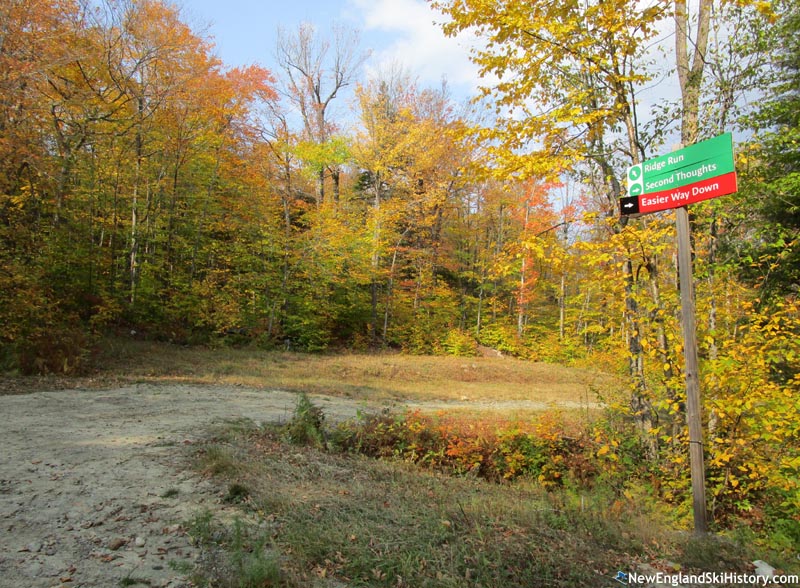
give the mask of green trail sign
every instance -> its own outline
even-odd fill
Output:
[[[627,196],[619,199],[621,215],[641,214],[675,208],[677,233],[681,307],[681,321],[683,330],[686,392],[686,415],[689,432],[689,447],[695,532],[707,531],[707,522],[703,439],[694,300],[692,294],[693,288],[690,225],[687,205],[738,191],[733,154],[732,135],[727,133],[630,167],[627,171]]]
[[[620,199],[621,215],[642,214],[675,208],[732,193],[737,192],[737,181],[734,164],[732,137],[731,132],[716,137],[630,167],[627,171],[627,197]]]

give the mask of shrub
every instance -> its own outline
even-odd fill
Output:
[[[458,329],[450,329],[441,344],[442,348],[446,354],[461,357],[473,357],[477,355],[477,343],[472,335],[466,331]]]
[[[292,443],[298,445],[321,447],[324,445],[324,414],[321,408],[314,405],[305,393],[301,393],[298,398],[292,420],[286,425],[286,437]]]
[[[35,326],[12,346],[13,361],[23,374],[52,374],[78,375],[86,372],[90,366],[95,337],[81,326],[77,319],[74,324],[64,322]]]
[[[457,474],[469,474],[493,481],[511,480],[521,476],[532,477],[546,487],[561,485],[567,478],[589,484],[603,470],[586,435],[558,415],[545,414],[537,421],[524,424],[504,421],[466,421],[439,416],[433,417],[414,412],[398,414],[384,414],[367,418],[360,423],[343,425],[339,431],[340,446],[373,457],[398,459]]]
[[[524,341],[518,335],[516,327],[495,323],[481,327],[480,334],[478,338],[478,342],[483,345],[499,351],[507,355],[522,358],[530,358],[532,355],[530,349],[527,348]]]

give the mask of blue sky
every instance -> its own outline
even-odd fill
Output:
[[[425,0],[177,0],[182,7],[183,18],[196,32],[213,37],[218,55],[229,67],[259,63],[280,76],[274,57],[278,27],[292,32],[303,22],[313,23],[324,35],[333,22],[361,32],[361,49],[373,51],[365,66],[364,78],[374,71],[386,70],[390,65],[402,65],[421,87],[439,87],[443,78],[447,79],[452,98],[460,103],[475,95],[480,81],[476,68],[469,60],[469,45],[479,41],[461,36],[455,39],[445,37],[439,25],[445,18],[431,9]],[[660,83],[653,83],[639,94],[641,120],[649,119],[649,109],[652,104],[677,95],[677,85],[674,76]],[[346,99],[339,101],[338,107],[345,104]],[[670,27],[665,23],[665,37]]]
[[[233,66],[258,63],[274,71],[274,55],[278,26],[291,31],[304,22],[314,23],[323,32],[334,22],[361,31],[362,49],[373,51],[366,65],[367,71],[380,69],[392,63],[401,65],[424,86],[438,86],[444,76],[457,97],[472,96],[478,83],[476,68],[469,62],[466,40],[446,38],[437,24],[443,17],[430,9],[425,0],[217,0],[182,0],[183,16],[195,31],[204,31],[214,38],[218,56],[227,64]]]

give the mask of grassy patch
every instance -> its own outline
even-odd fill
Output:
[[[151,586],[150,582],[147,580],[135,578],[136,577],[127,576],[119,580],[119,586],[123,588],[140,585],[143,586]]]
[[[406,463],[378,461],[355,455],[331,454],[310,446],[289,445],[281,431],[254,430],[248,433],[240,430],[224,438],[239,462],[219,479],[221,484],[239,484],[248,489],[247,514],[256,518],[279,552],[283,554],[281,582],[288,586],[335,586],[337,581],[350,586],[405,586],[424,587],[613,586],[616,570],[632,570],[643,561],[669,569],[667,559],[685,565],[680,536],[668,531],[662,515],[632,495],[629,499],[601,489],[586,492],[564,488],[552,493],[527,480],[497,485],[468,476],[456,477],[422,471]],[[728,561],[718,548],[715,561]],[[203,524],[194,533],[203,534]]]
[[[618,394],[619,385],[613,377],[593,371],[503,357],[470,358],[415,356],[396,354],[356,354],[316,355],[280,352],[268,352],[255,349],[229,349],[190,348],[160,343],[115,339],[104,344],[96,380],[128,382],[188,382],[222,384],[326,394],[383,401],[397,399],[426,400],[474,400],[489,399],[494,402],[534,400],[543,403],[573,403],[579,406],[591,405],[597,401],[598,394],[606,400]]]

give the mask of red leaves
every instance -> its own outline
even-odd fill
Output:
[[[424,415],[418,412],[410,412],[402,415],[387,415],[375,417],[346,430],[346,445],[370,456],[396,458],[434,469],[477,476],[493,481],[509,480],[524,475],[534,476],[545,485],[560,485],[567,475],[588,483],[600,470],[592,454],[594,444],[567,422],[555,416],[544,414],[538,421],[520,424],[501,420],[466,420],[439,415],[435,416]]]

